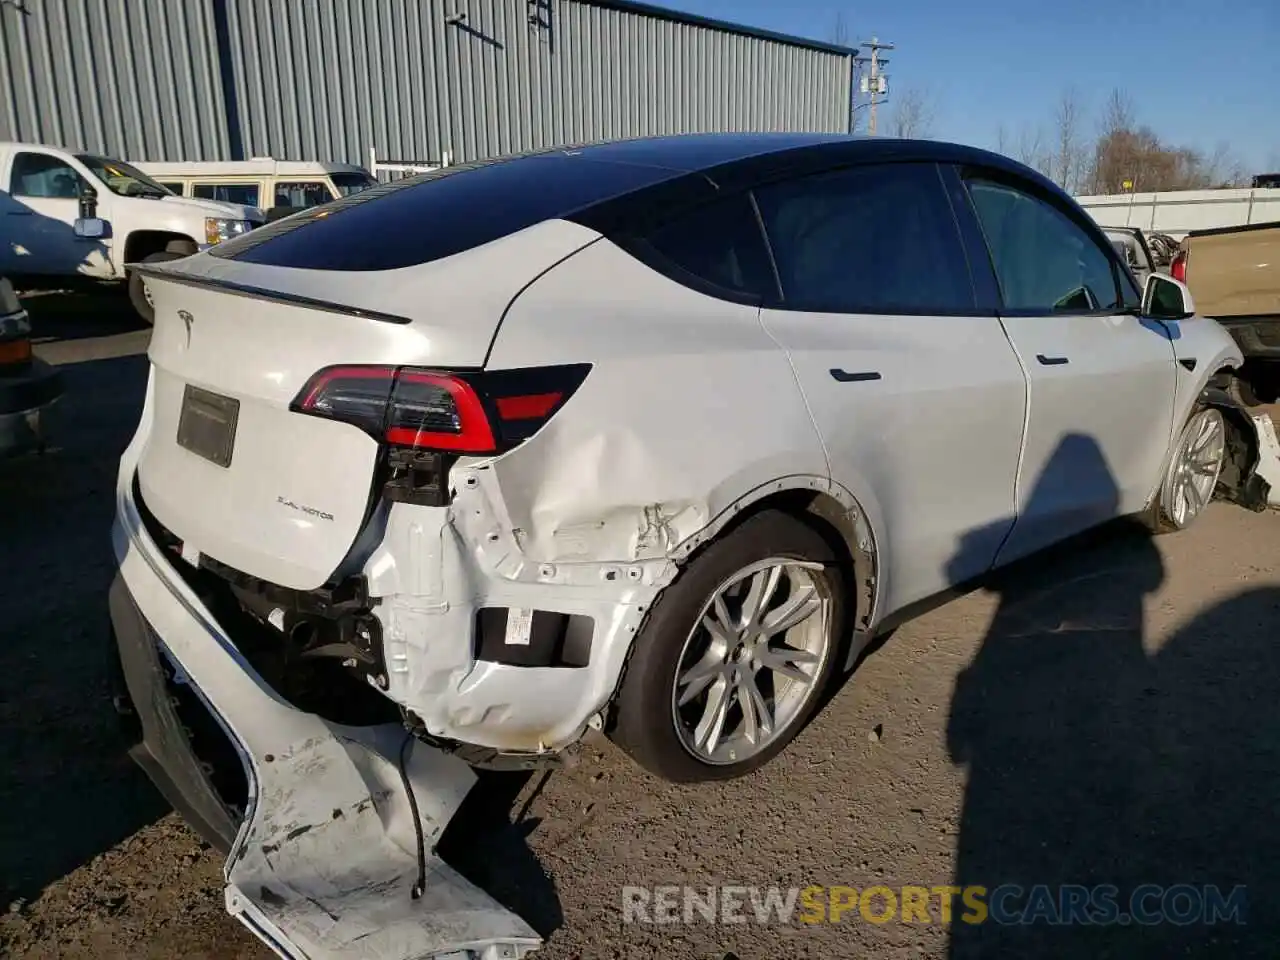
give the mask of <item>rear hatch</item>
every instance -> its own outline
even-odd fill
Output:
[[[403,365],[449,370],[481,368],[506,307],[528,280],[597,237],[592,231],[563,221],[549,221],[440,261],[395,270],[353,273],[283,268],[200,255],[167,264],[145,275],[157,311],[149,355],[152,366],[151,423],[137,473],[141,496],[149,511],[190,550],[269,582],[303,591],[322,586],[347,557],[369,514],[383,451],[376,429],[294,410],[319,370],[364,365],[393,370]]]

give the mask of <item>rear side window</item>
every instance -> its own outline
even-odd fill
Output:
[[[749,196],[738,194],[696,208],[663,224],[648,234],[643,242],[658,258],[649,263],[678,281],[697,287],[705,287],[712,295],[726,293],[751,300],[776,299],[777,285],[761,229]]]
[[[322,182],[307,181],[309,182],[277,182],[274,191],[274,206],[305,208],[326,203],[333,198],[328,186]]]
[[[1084,313],[1121,309],[1123,305],[1111,259],[1088,232],[1059,209],[1036,196],[1003,184],[972,178],[967,185],[995,267],[1006,311],[1037,314]]]
[[[958,229],[938,171],[933,164],[904,163],[860,166],[774,184],[756,190],[757,201],[777,266],[785,308],[821,312],[912,314],[962,313],[974,310],[975,298]]]
[[[225,184],[195,183],[192,189],[192,196],[198,198],[258,207],[260,196],[260,189],[258,184]]]
[[[285,267],[341,271],[375,271],[399,269],[448,257],[512,234],[542,221],[565,217],[592,205],[681,175],[678,170],[593,160],[557,152],[459,166],[376,186],[269,225],[212,248],[214,255],[247,262]]]

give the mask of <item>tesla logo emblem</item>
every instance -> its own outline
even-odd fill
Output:
[[[186,332],[187,344],[190,345],[191,334],[194,318],[192,314],[185,310],[179,310],[178,316],[184,324]]]

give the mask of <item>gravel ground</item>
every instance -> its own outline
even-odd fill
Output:
[[[575,768],[545,776],[486,775],[451,830],[450,861],[547,935],[546,958],[718,958],[731,951],[744,960],[802,957],[1274,957],[1280,886],[1280,659],[1272,654],[1280,617],[1280,518],[1218,504],[1191,531],[1155,541],[1115,529],[1016,569],[992,589],[955,600],[900,629],[865,662],[790,750],[751,779],[701,788],[673,788],[638,771],[610,745],[600,744]],[[115,462],[134,425],[145,377],[145,358],[135,356],[69,365],[61,449],[43,458],[0,465],[0,608],[5,612],[6,668],[0,675],[0,881],[0,953],[7,957],[267,959],[267,951],[222,912],[219,859],[182,825],[122,753],[127,743],[103,697],[106,644],[105,594],[112,570],[108,537]],[[623,924],[621,889],[628,885],[996,885],[1003,884],[1246,884],[1247,925],[1073,926],[864,922],[853,911],[840,925]],[[45,329],[72,339],[95,333],[53,318]],[[49,345],[63,361],[79,359],[74,342]],[[83,348],[89,358],[116,352],[95,338]]]

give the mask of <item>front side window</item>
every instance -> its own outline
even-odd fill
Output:
[[[77,199],[80,195],[84,181],[78,172],[62,160],[52,155],[28,152],[15,155],[11,170],[9,190],[11,196],[48,199]]]
[[[765,186],[755,193],[777,267],[785,308],[827,312],[908,314],[962,313],[974,310],[974,293],[957,225],[936,166],[930,163],[901,163],[859,166]]]
[[[168,196],[169,192],[165,187],[135,167],[122,161],[89,154],[80,154],[75,157],[82,163],[114,193],[121,196],[161,197]]]
[[[192,190],[193,197],[255,207],[259,207],[260,190],[259,185],[255,183],[236,184],[214,183],[194,183]]]
[[[322,182],[277,182],[274,191],[274,207],[308,208],[326,203],[334,198],[328,186]]]
[[[777,288],[764,240],[749,195],[737,194],[698,207],[662,224],[645,237],[644,242],[676,271],[665,271],[679,281],[688,276],[716,288],[753,299],[776,298]]]
[[[968,189],[987,244],[1006,311],[1029,313],[1086,313],[1123,309],[1112,261],[1090,234],[1054,205],[1008,185],[971,178]]]
[[[183,196],[183,182],[167,181],[158,181],[159,184],[172,193],[178,196]]]

